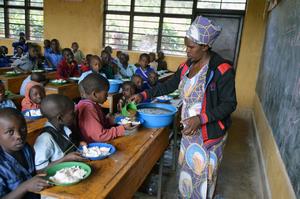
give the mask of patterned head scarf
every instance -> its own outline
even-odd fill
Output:
[[[190,27],[187,31],[186,33],[186,37],[190,39],[194,42],[198,44],[203,44],[207,45],[211,47],[212,45],[219,35],[222,29],[221,27],[217,25],[212,21],[207,18],[200,16],[198,16],[193,22]]]

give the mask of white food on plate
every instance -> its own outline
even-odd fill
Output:
[[[87,173],[84,169],[82,169],[78,166],[75,166],[67,168],[60,169],[62,170],[57,171],[55,175],[49,178],[49,179],[55,183],[59,184],[68,183],[74,183],[79,181],[82,180]]]
[[[158,97],[157,98],[157,99],[162,100],[171,100],[172,98],[166,95]]]
[[[83,148],[82,155],[86,157],[92,157],[90,158],[101,156],[106,156],[110,154],[110,148],[108,147],[96,147],[98,146],[90,147],[89,148],[85,145],[81,148]]]
[[[51,81],[53,82],[51,83],[66,83],[66,80],[62,79],[56,79]]]
[[[138,121],[130,121],[132,120],[128,117],[126,117],[122,119],[121,118],[120,122],[117,123],[121,125],[130,124],[131,123],[133,125],[138,125],[141,123]]]

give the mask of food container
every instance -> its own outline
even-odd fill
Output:
[[[142,125],[147,128],[160,128],[168,126],[173,122],[174,115],[176,114],[177,110],[178,109],[173,106],[168,104],[150,103],[143,103],[145,104],[140,104],[136,107],[138,108],[137,112],[137,118],[139,118],[143,120],[143,124]]]
[[[108,93],[115,93],[119,92],[120,87],[123,82],[124,81],[112,79],[107,80],[109,81],[110,87]]]
[[[127,104],[122,108],[121,112],[122,116],[128,117],[132,117],[136,115],[137,107],[135,103],[129,103]]]

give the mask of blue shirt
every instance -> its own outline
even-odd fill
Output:
[[[32,148],[27,144],[25,144],[25,145],[21,151],[24,155],[24,159],[27,161],[28,169],[24,168],[14,157],[7,153],[0,147],[0,197],[2,197],[14,190],[22,183],[27,180],[31,178],[36,174],[34,160],[34,154]],[[38,195],[36,194],[31,193],[27,193],[24,198],[37,198]]]
[[[141,76],[144,82],[148,82],[148,76],[151,71],[154,71],[154,69],[149,66],[147,66],[146,70],[142,70],[142,68],[140,67],[136,69],[135,74],[137,74]]]
[[[16,107],[12,100],[8,99],[4,99],[1,103],[0,101],[0,108],[9,108],[9,107],[17,109],[16,108]]]
[[[54,53],[53,51],[49,51],[51,52],[45,53],[45,59],[47,59],[54,67],[56,69],[58,65],[61,61],[63,58],[62,54],[60,53]],[[46,63],[46,61],[44,62]],[[48,65],[44,65],[46,66]]]
[[[0,56],[0,67],[8,67],[10,65],[10,61],[8,57],[4,56]]]

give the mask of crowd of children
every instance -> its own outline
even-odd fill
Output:
[[[118,50],[116,59],[112,57],[112,49],[108,46],[102,51],[100,56],[88,54],[85,58],[77,42],[73,42],[70,48],[61,49],[59,41],[55,39],[44,41],[44,53],[42,57],[40,47],[33,43],[26,43],[25,35],[21,33],[19,41],[13,43],[14,51],[13,59],[7,58],[7,50],[4,46],[0,46],[0,67],[11,65],[16,71],[27,73],[39,68],[50,69],[56,69],[56,79],[67,79],[71,77],[79,77],[79,87],[81,99],[76,106],[68,97],[56,94],[46,96],[44,86],[47,77],[41,73],[32,72],[24,81],[20,89],[20,94],[25,96],[21,103],[23,111],[35,109],[40,109],[43,116],[49,120],[34,143],[34,151],[26,142],[27,131],[26,122],[22,114],[16,107],[12,100],[7,98],[4,84],[0,80],[0,168],[1,172],[0,179],[0,198],[39,198],[36,193],[51,185],[36,172],[42,173],[45,168],[57,163],[67,161],[86,161],[76,150],[80,142],[105,142],[120,136],[130,135],[132,131],[130,124],[116,126],[114,118],[111,114],[106,115],[100,106],[107,100],[109,85],[108,79],[126,79],[122,86],[122,97],[117,105],[119,111],[129,100],[132,95],[157,85],[158,79],[157,69],[165,70],[167,65],[161,66],[162,58],[155,60],[155,53],[141,53],[137,65],[129,64],[129,55]]]

